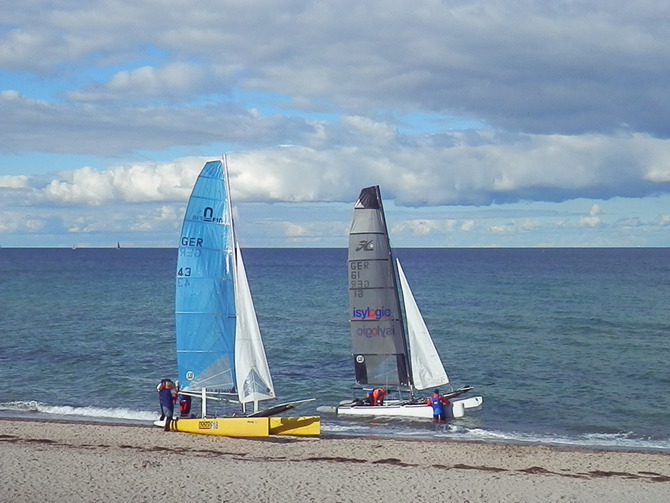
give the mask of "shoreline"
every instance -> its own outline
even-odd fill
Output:
[[[467,444],[500,445],[508,445],[524,447],[546,447],[559,450],[576,450],[590,452],[615,452],[670,455],[670,450],[663,447],[628,446],[618,445],[594,445],[533,440],[497,439],[463,439],[444,436],[438,436],[422,437],[418,435],[409,435],[397,436],[374,433],[363,435],[357,433],[321,431],[320,439],[369,439],[425,442],[429,441],[462,443]],[[77,425],[95,425],[118,426],[137,428],[153,427],[153,421],[102,417],[102,418],[79,416],[43,417],[29,417],[25,415],[4,415],[0,414],[0,421],[19,421],[72,424]]]
[[[670,490],[670,456],[665,453],[617,451],[538,445],[522,445],[445,439],[439,442],[417,439],[325,435],[316,438],[296,437],[278,437],[266,439],[234,439],[163,431],[151,426],[26,419],[14,420],[0,418],[0,478],[7,501],[127,501],[155,501],[161,498],[197,498],[206,501],[241,501],[245,499],[273,502],[321,501],[328,502],[379,500],[382,496],[388,501],[423,501],[448,497],[471,502],[502,501],[555,501],[561,499],[584,502],[666,501]]]

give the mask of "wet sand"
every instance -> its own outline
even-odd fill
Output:
[[[382,438],[351,438],[322,436],[318,438],[274,437],[267,439],[229,439],[163,431],[154,427],[125,426],[0,419],[0,501],[25,502],[149,502],[212,501],[235,502],[425,502],[444,501],[475,502],[670,502],[670,454],[569,449],[472,442],[401,440]]]

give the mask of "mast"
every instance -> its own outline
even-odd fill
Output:
[[[397,280],[398,275],[390,241],[383,203],[379,186],[375,186],[382,219],[384,227],[384,234],[388,242],[388,259],[391,270],[391,278],[393,286],[393,291],[395,295],[395,300],[399,308],[397,314],[401,330],[401,337],[403,346],[403,350],[406,360],[406,366],[408,385],[412,391],[414,385],[413,380],[412,361],[410,354],[406,329],[406,322],[404,319],[404,310],[400,308],[403,304],[401,302]]]

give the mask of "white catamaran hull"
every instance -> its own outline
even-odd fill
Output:
[[[433,408],[425,404],[412,404],[395,402],[390,402],[381,406],[361,405],[353,405],[348,401],[343,401],[337,408],[337,415],[343,415],[365,417],[391,417],[425,419],[433,419]],[[473,409],[481,406],[483,400],[481,396],[477,396],[464,399],[454,400],[451,401],[451,406],[448,411],[448,416],[452,418],[459,418],[464,416],[466,409]]]

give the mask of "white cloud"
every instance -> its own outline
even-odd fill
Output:
[[[114,167],[104,172],[99,172],[87,167],[72,171],[60,173],[60,179],[51,181],[42,192],[44,199],[57,203],[99,205],[113,201],[124,201],[134,203],[187,200],[203,161],[198,159],[182,159],[175,162],[162,164],[150,163]]]
[[[351,200],[364,185],[380,184],[385,197],[400,207],[431,207],[445,214],[407,215],[407,232],[430,238],[446,232],[523,234],[580,227],[611,229],[613,217],[598,212],[551,215],[551,223],[531,215],[498,218],[494,223],[475,218],[452,218],[448,206],[469,205],[496,210],[519,201],[532,203],[622,198],[640,201],[670,193],[670,103],[663,92],[668,82],[668,11],[655,2],[543,2],[475,0],[460,3],[421,0],[410,9],[401,0],[388,0],[383,6],[351,0],[322,3],[220,0],[203,0],[196,5],[181,0],[91,1],[73,9],[70,0],[29,0],[5,10],[0,31],[0,65],[5,71],[0,97],[0,191],[0,212],[19,206],[35,210],[63,205],[73,211],[48,221],[47,228],[106,229],[119,222],[74,219],[78,205],[86,205],[88,219],[102,218],[95,208],[125,216],[123,205],[153,205],[152,209],[129,206],[147,218],[131,225],[139,230],[161,227],[157,207],[174,216],[172,203],[184,202],[205,156],[231,151],[232,192],[235,201],[300,203]],[[49,155],[62,159],[76,154],[71,168],[47,176]],[[656,222],[662,208],[651,216],[619,215],[619,222]],[[295,233],[319,233],[319,228],[296,223]],[[43,163],[25,161],[39,155]]]
[[[602,211],[600,205],[594,204],[591,208],[588,217],[580,217],[578,221],[578,225],[582,227],[597,227],[603,224],[599,215]]]
[[[181,205],[176,208],[172,206],[162,205],[156,208],[149,208],[134,218],[130,228],[134,232],[150,232],[163,229],[169,229],[177,232],[181,225],[184,213],[185,206]]]
[[[44,220],[30,216],[20,212],[12,211],[0,211],[0,233],[36,232],[44,228],[45,224]]]
[[[27,188],[29,181],[29,177],[22,175],[15,176],[0,176],[0,188],[11,188],[15,189],[22,188]]]
[[[541,227],[541,223],[536,219],[524,219],[521,224],[520,227],[525,231],[531,231],[537,229]]]
[[[505,223],[507,224],[492,225],[489,229],[491,233],[498,234],[505,234],[512,233],[516,232],[516,227],[515,223]]]
[[[142,102],[159,98],[182,101],[190,99],[195,92],[209,92],[203,69],[193,63],[175,62],[159,68],[145,66],[129,71],[117,72],[108,83],[100,85],[92,85],[80,90],[67,93],[67,97],[76,102],[109,102],[133,100],[138,100]]]
[[[418,235],[426,235],[437,231],[441,231],[444,227],[443,223],[439,221],[420,219],[422,220],[407,220],[395,226],[391,229],[392,234],[407,232]]]
[[[293,223],[285,222],[281,224],[284,231],[284,234],[289,237],[302,237],[308,235],[308,231],[306,226],[302,225],[298,225]]]
[[[600,136],[575,138],[556,136],[546,137],[520,136],[512,145],[494,137],[473,136],[468,145],[462,142],[456,146],[412,143],[396,134],[394,144],[387,144],[382,148],[368,142],[367,136],[343,146],[335,145],[325,148],[298,146],[245,151],[231,154],[229,162],[233,195],[236,201],[349,201],[363,186],[380,184],[385,198],[394,199],[398,205],[425,206],[464,204],[488,205],[494,202],[507,203],[522,200],[568,200],[603,190],[605,200],[613,195],[634,196],[658,193],[663,187],[646,180],[647,158],[642,154],[628,160],[613,177],[611,167],[606,167],[608,158],[615,156],[624,157],[627,144],[633,152],[638,150],[637,141],[647,144],[655,142],[648,137],[628,136],[609,138]],[[96,204],[117,200],[136,202],[185,200],[204,158],[182,158],[169,163],[147,162],[113,166],[104,171],[85,168],[60,173],[60,177],[51,181],[43,191],[44,197],[54,202]],[[664,140],[655,140],[666,152],[670,159],[670,143]],[[324,126],[331,136],[350,131]],[[10,183],[27,185],[27,178],[12,178]],[[367,131],[390,131],[386,124],[376,128],[371,126]],[[441,137],[451,140],[461,135],[445,133]]]
[[[473,220],[469,220],[464,222],[461,226],[461,230],[465,232],[472,232],[475,227],[475,223]]]

